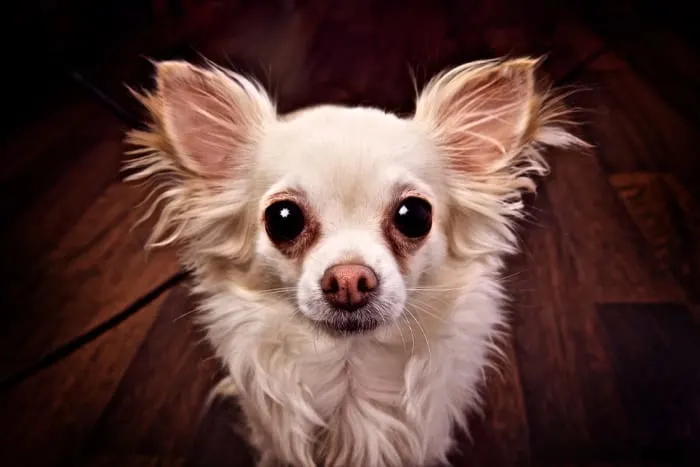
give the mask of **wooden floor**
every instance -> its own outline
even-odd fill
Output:
[[[671,26],[623,8],[577,9],[578,2],[527,2],[391,1],[307,2],[239,2],[173,49],[158,56],[205,56],[255,73],[273,89],[283,111],[323,101],[377,105],[402,112],[410,111],[413,92],[410,69],[421,83],[447,64],[506,54],[547,54],[544,69],[556,84],[578,90],[569,98],[582,123],[581,134],[595,146],[589,153],[552,153],[553,173],[530,204],[532,216],[522,227],[523,252],[509,266],[513,329],[501,375],[491,373],[484,416],[472,418],[472,440],[463,442],[454,466],[574,466],[700,465],[700,145],[700,53]],[[141,85],[146,67],[132,41],[105,67],[90,71],[91,80],[111,98],[109,105],[69,79],[50,100],[0,143],[0,258],[0,422],[0,464],[4,466],[251,466],[250,452],[231,427],[237,411],[231,402],[218,402],[203,412],[204,399],[217,378],[217,365],[191,318],[186,276],[180,273],[173,251],[141,252],[149,225],[131,229],[145,193],[143,187],[121,184],[122,134],[136,107],[120,84]]]

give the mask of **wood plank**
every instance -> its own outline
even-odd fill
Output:
[[[83,456],[87,462],[96,457],[115,455],[143,455],[168,458],[178,458],[187,456],[202,414],[202,407],[210,390],[214,386],[218,363],[212,358],[207,346],[202,343],[204,335],[192,322],[192,303],[186,286],[177,286],[172,293],[123,378],[85,445]]]
[[[602,327],[602,334],[615,370],[615,379],[627,414],[633,428],[621,442],[625,445],[630,459],[638,461],[654,461],[677,465],[696,465],[700,458],[700,363],[690,355],[700,355],[700,327],[694,322],[687,308],[683,305],[671,303],[643,304],[622,303],[618,304],[600,304],[597,308]]]
[[[636,153],[637,147],[624,140],[613,141],[601,137],[601,130],[606,124],[596,119],[583,122],[582,129],[583,138],[595,146],[589,155],[560,152],[551,154],[553,166],[552,173],[547,184],[547,189],[557,221],[562,229],[562,234],[575,252],[574,262],[578,280],[591,290],[592,299],[596,301],[649,301],[682,299],[684,293],[669,273],[658,266],[645,240],[628,214],[624,205],[608,182],[606,173],[599,160],[618,162]],[[593,67],[602,66],[596,61]],[[576,105],[578,97],[571,105]]]
[[[56,139],[56,143],[43,148],[35,155],[29,154],[28,165],[15,173],[8,173],[8,183],[3,185],[5,198],[2,205],[3,212],[9,216],[2,221],[6,229],[0,230],[0,235],[4,244],[17,245],[28,252],[37,250],[40,257],[47,250],[53,248],[80,218],[85,211],[117,177],[123,155],[123,140],[124,128],[118,120],[102,109],[91,107],[88,124],[84,125],[80,117],[75,117],[80,124],[73,127],[64,128],[60,123],[56,126],[69,131]],[[27,260],[35,261],[36,257],[28,257]],[[31,131],[23,137],[32,137]],[[19,140],[16,147],[22,147]]]
[[[36,226],[37,216],[47,216],[64,214],[56,212],[56,203],[60,201],[62,206],[71,207],[75,202],[83,201],[82,209],[105,189],[107,184],[115,179],[121,158],[123,133],[124,129],[119,121],[103,110],[90,105],[87,110],[76,104],[75,113],[88,112],[85,121],[79,115],[72,117],[77,120],[75,126],[58,124],[55,125],[67,131],[53,143],[39,149],[36,153],[22,151],[20,140],[6,149],[13,150],[20,161],[9,170],[0,188],[1,199],[0,204],[0,230],[4,235],[17,236],[16,230]],[[37,134],[27,133],[23,137],[38,139]],[[26,143],[31,150],[33,143]],[[5,233],[6,228],[10,230],[9,235]],[[63,224],[70,225],[70,219]],[[66,121],[71,119],[65,116]]]
[[[700,53],[677,35],[675,30],[657,28],[653,21],[649,21],[632,34],[624,34],[616,40],[616,49],[625,59],[640,77],[651,84],[669,105],[694,127],[700,126],[700,115],[697,110],[700,103],[697,89],[700,84]]]
[[[579,255],[574,247],[569,243],[552,205],[547,199],[551,195],[548,190],[538,196],[536,211],[540,211],[538,219],[544,226],[526,233],[524,241],[526,254],[521,257],[522,264],[513,270],[523,272],[512,288],[515,292],[516,325],[515,330],[516,348],[529,424],[533,464],[558,465],[575,458],[583,465],[596,465],[608,462],[612,465],[636,464],[627,444],[629,433],[634,431],[634,422],[626,414],[615,377],[613,357],[601,337],[603,326],[595,308],[595,297],[600,289],[591,276],[577,263]],[[577,209],[579,205],[571,205],[568,209]],[[613,195],[609,202],[616,201]]]
[[[66,83],[62,88],[63,94],[71,97],[66,102],[52,103],[35,113],[30,121],[26,122],[0,143],[3,163],[0,169],[0,184],[8,183],[41,155],[45,155],[47,159],[61,159],[55,155],[61,153],[56,147],[64,142],[67,134],[71,133],[77,126],[86,123],[97,114],[103,111],[98,104],[91,101],[85,96],[81,96],[78,90]],[[49,152],[48,148],[53,148],[55,152]]]
[[[609,173],[636,172],[671,172],[698,200],[700,192],[692,176],[700,167],[700,161],[695,156],[695,127],[672,107],[652,86],[638,75],[621,56],[609,53],[592,64],[581,78],[582,85],[593,88],[595,92],[581,93],[575,102],[588,110],[586,119],[590,121],[589,135],[600,144],[598,153],[602,165]]]
[[[686,189],[671,174],[642,172],[630,172],[611,175],[610,181],[623,201],[630,215],[648,242],[656,260],[661,265],[673,274],[684,288],[690,300],[695,303],[700,303],[700,291],[697,286],[700,282],[700,206]]]
[[[96,163],[89,163],[60,184],[67,192],[62,196],[57,193],[43,205],[36,206],[26,224],[18,224],[13,232],[14,242],[3,243],[2,254],[6,260],[0,269],[0,276],[7,289],[0,299],[0,307],[5,310],[4,325],[0,334],[0,368],[3,382],[21,369],[34,363],[67,342],[113,316],[177,272],[178,266],[174,252],[167,250],[157,251],[147,256],[142,250],[152,222],[131,229],[144,210],[134,209],[146,196],[146,187],[128,186],[118,182],[109,186],[72,225],[63,225],[64,221],[70,219],[72,206],[67,204],[74,195],[77,203],[84,203],[84,186],[80,181],[85,177],[89,178]],[[100,150],[90,155],[97,157],[110,157],[109,150],[119,155],[121,146],[110,140],[99,142]],[[42,208],[55,208],[54,212],[42,213]],[[56,238],[51,237],[52,230],[58,233]],[[65,211],[67,219],[61,216]]]
[[[529,231],[525,237],[526,250],[535,257],[526,261],[523,285],[516,293],[519,322],[516,326],[516,347],[530,425],[533,460],[556,463],[576,458],[586,462],[615,461],[625,457],[624,440],[632,422],[626,417],[614,377],[614,368],[609,354],[600,337],[601,324],[593,306],[597,301],[623,298],[628,301],[683,300],[684,293],[669,273],[658,266],[646,242],[608,181],[608,176],[598,162],[599,151],[606,151],[609,157],[625,158],[635,150],[627,144],[606,145],[597,138],[589,126],[584,126],[584,134],[595,147],[593,154],[554,152],[551,156],[553,171],[537,201],[538,221],[544,223],[545,231]]]
[[[583,110],[579,116],[588,122],[585,135],[599,147],[597,153],[602,168],[611,174],[610,182],[615,188],[636,225],[651,244],[651,250],[661,265],[671,272],[683,287],[690,300],[697,302],[696,282],[700,281],[700,259],[695,242],[699,214],[697,185],[690,175],[700,168],[700,162],[692,156],[694,128],[665,98],[664,92],[673,88],[669,82],[694,83],[700,71],[692,54],[669,33],[663,34],[676,45],[663,48],[669,56],[663,58],[657,43],[654,47],[661,60],[652,66],[657,71],[663,69],[667,82],[636,75],[638,68],[633,68],[616,53],[607,53],[589,65],[580,76],[580,86],[584,90],[572,98],[572,104]],[[600,39],[586,26],[574,21],[561,25],[567,33],[560,35],[561,41],[571,43],[572,54],[583,53],[582,44],[595,42]],[[623,41],[636,52],[648,50],[637,42],[632,45],[624,36]],[[658,66],[671,60],[668,67]],[[651,40],[648,36],[643,44]]]
[[[7,392],[0,394],[0,419],[6,427],[0,431],[0,450],[3,454],[3,465],[10,467],[33,467],[67,465],[75,465],[70,462],[80,451],[83,441],[109,401],[152,324],[164,300],[163,295],[142,310],[110,331],[44,371],[22,382]]]
[[[486,369],[486,384],[483,391],[485,399],[482,414],[471,414],[469,437],[462,437],[457,452],[449,458],[453,466],[486,465],[495,467],[502,466],[526,466],[531,464],[529,432],[524,398],[513,345],[515,340],[510,336],[502,345],[505,357],[496,361],[499,371]]]
[[[683,292],[669,273],[658,266],[645,241],[631,219],[594,158],[559,153],[553,169],[553,174],[547,187],[553,210],[562,229],[561,234],[571,248],[573,265],[576,272],[575,278],[590,290],[592,301],[615,301],[623,299],[633,301],[682,300]],[[627,148],[619,148],[620,154]]]
[[[371,104],[394,110],[410,110],[414,93],[410,69],[415,68],[419,80],[424,80],[444,65],[456,51],[453,40],[447,36],[447,12],[441,3],[412,2],[401,4],[374,2],[345,3],[331,8],[324,1],[298,2],[292,12],[286,12],[273,3],[249,6],[234,16],[229,17],[196,41],[193,46],[207,58],[253,73],[272,89],[282,112],[317,103],[338,103]],[[398,24],[410,24],[425,32],[420,35],[413,34]]]
[[[593,63],[582,77],[582,82],[594,91],[575,95],[574,104],[586,109],[589,121],[584,130],[586,137],[596,144],[596,154],[600,169],[611,175],[610,182],[621,197],[626,212],[620,214],[631,218],[647,241],[645,256],[653,258],[668,275],[677,278],[687,299],[698,301],[695,284],[699,281],[700,260],[695,239],[700,213],[700,190],[692,175],[700,169],[700,160],[694,156],[695,130],[617,55],[609,53]],[[664,242],[664,250],[659,250],[659,241]]]
[[[533,463],[561,462],[571,458],[590,459],[591,453],[599,449],[598,440],[589,423],[589,411],[619,406],[611,389],[598,387],[607,400],[604,405],[593,407],[587,382],[594,387],[606,382],[606,363],[597,341],[588,291],[581,287],[575,264],[574,253],[564,239],[562,228],[554,216],[547,191],[539,194],[533,209],[541,226],[528,229],[524,234],[523,244],[524,252],[514,263],[512,270],[516,275],[510,287],[513,294],[515,347],[528,417]]]

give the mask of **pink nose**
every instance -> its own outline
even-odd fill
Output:
[[[350,311],[354,311],[367,304],[371,294],[378,286],[378,280],[376,275],[372,269],[366,266],[358,264],[341,264],[330,267],[326,270],[321,280],[321,288],[329,304],[335,308]]]

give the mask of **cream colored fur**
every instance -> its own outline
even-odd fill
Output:
[[[215,67],[199,68],[180,62],[159,63],[157,91],[141,97],[153,118],[150,129],[129,134],[137,156],[128,166],[137,172],[130,178],[156,180],[160,215],[151,244],[179,244],[184,265],[192,271],[201,304],[199,318],[229,375],[226,381],[243,408],[252,443],[260,453],[260,465],[398,467],[446,463],[457,428],[467,429],[467,415],[479,407],[483,372],[498,352],[497,340],[507,326],[500,275],[505,254],[517,251],[514,224],[522,214],[521,190],[535,188],[530,176],[546,174],[547,166],[540,151],[544,145],[563,146],[582,143],[567,132],[561,101],[538,89],[535,80],[536,60],[518,60],[469,63],[437,77],[419,94],[415,116],[404,119],[376,109],[319,106],[281,118],[263,89],[247,78]],[[382,285],[383,326],[370,333],[334,337],[317,327],[320,276],[327,267],[347,257],[360,258],[376,271]],[[321,224],[320,238],[301,260],[290,260],[275,248],[261,227],[261,213],[267,196],[289,188],[303,192]],[[400,267],[383,238],[380,224],[394,187],[408,184],[431,201],[435,225],[424,244]]]

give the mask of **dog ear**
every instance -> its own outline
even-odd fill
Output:
[[[232,178],[248,166],[253,155],[255,145],[267,123],[275,119],[275,109],[267,95],[260,86],[240,75],[214,67],[205,69],[180,61],[167,61],[156,64],[156,88],[155,93],[139,97],[150,112],[154,121],[149,131],[133,131],[129,136],[132,143],[147,149],[157,150],[179,169],[187,173],[206,178]]]
[[[530,59],[515,59],[504,61],[486,61],[471,63],[457,67],[431,80],[417,99],[415,120],[425,125],[450,169],[457,173],[467,173],[476,174],[500,170],[517,161],[523,150],[534,144],[564,146],[574,143],[576,139],[557,125],[564,114],[536,89],[535,72],[538,60]]]
[[[449,219],[452,251],[462,256],[473,254],[478,251],[512,251],[515,241],[511,219],[522,216],[522,190],[535,190],[532,175],[545,175],[549,167],[541,152],[544,145],[560,147],[586,144],[566,130],[570,123],[562,98],[539,90],[535,78],[538,60],[522,59],[484,61],[466,64],[452,69],[430,81],[417,99],[414,120],[433,143],[444,167],[452,208]]]
[[[145,220],[158,212],[158,218],[148,242],[149,248],[180,242],[199,254],[187,256],[184,260],[191,267],[221,268],[242,267],[251,261],[256,223],[250,195],[252,179],[250,175],[259,142],[269,124],[277,119],[274,105],[260,85],[240,75],[215,67],[201,68],[181,61],[167,61],[156,64],[156,90],[143,94],[135,94],[148,111],[148,128],[129,131],[126,141],[136,148],[127,153],[133,157],[124,166],[130,174],[125,180],[153,182],[154,189],[151,206],[141,220]]]

